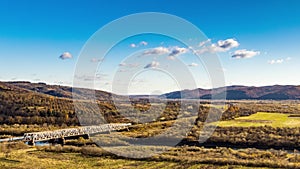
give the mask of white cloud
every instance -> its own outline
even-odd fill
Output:
[[[139,42],[141,43],[136,44],[134,43],[130,44],[130,47],[135,48],[141,46],[147,46],[148,44],[148,42],[144,41]]]
[[[289,61],[293,58],[289,57],[288,57],[284,60]]]
[[[223,49],[224,49],[228,50],[232,48],[237,47],[239,46],[239,42],[234,39],[229,39],[225,40],[220,40],[217,42],[217,46]]]
[[[178,47],[177,46],[172,48],[170,53],[169,56],[177,56],[185,53],[189,50],[186,48],[184,48]]]
[[[153,61],[152,62],[148,64],[144,67],[145,69],[150,68],[156,68],[161,64],[159,62]]]
[[[170,53],[170,50],[168,48],[162,47],[157,47],[149,50],[145,50],[147,51],[143,52],[142,56],[143,54],[143,56],[148,55],[161,55],[165,54]]]
[[[148,45],[148,42],[144,41],[141,41],[140,44],[141,45],[145,46]]]
[[[284,62],[284,59],[278,59],[276,60],[269,60],[268,63],[271,64],[280,64]]]
[[[199,65],[196,63],[192,63],[187,66],[193,67],[197,67]]]
[[[208,52],[213,53],[221,52],[225,52],[233,48],[235,48],[239,46],[240,45],[238,41],[234,39],[230,38],[231,39],[221,40],[220,40],[216,43],[212,44],[208,46],[205,45],[210,42],[210,40],[208,41],[200,42],[199,46],[202,47],[202,48],[196,51],[196,53],[201,54]]]
[[[175,57],[177,56],[188,52],[188,48],[180,47],[176,46],[167,48],[165,47],[159,46],[161,47],[158,47],[151,49],[145,51],[141,56],[154,55],[161,55],[168,54],[168,59],[173,60],[177,59]]]
[[[138,46],[137,45],[133,43],[129,45],[131,46],[130,47],[134,48]]]
[[[211,39],[208,39],[208,40],[200,42],[199,45],[199,47],[201,47],[211,42]]]
[[[255,56],[260,54],[260,52],[258,51],[253,51],[252,49],[252,51],[244,49],[240,50],[238,50],[233,53],[232,58],[241,59],[247,58],[251,58]]]
[[[58,57],[63,60],[68,59],[69,59],[73,58],[72,54],[68,52],[65,52]]]

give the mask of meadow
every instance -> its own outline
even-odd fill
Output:
[[[117,168],[167,168],[187,168],[191,169],[198,168],[211,168],[230,169],[234,168],[239,169],[245,169],[256,168],[260,169],[275,168],[300,168],[300,159],[297,153],[290,153],[280,150],[273,150],[265,151],[254,149],[246,149],[234,150],[230,148],[219,148],[211,149],[200,147],[186,146],[174,148],[162,154],[156,155],[150,158],[142,159],[133,159],[120,157],[105,151],[99,147],[91,146],[75,147],[77,146],[53,146],[31,147],[24,147],[19,145],[14,147],[8,154],[2,151],[0,154],[0,167],[4,169],[16,168],[20,169],[35,168],[41,169],[45,168],[49,168],[53,169],[58,168],[67,169],[67,168],[90,169],[97,168],[106,169]],[[128,149],[128,147],[123,148]]]
[[[292,114],[273,113],[267,112],[258,112],[255,114],[253,114],[249,116],[236,118],[233,120],[224,121],[216,122],[215,124],[221,127],[242,127],[261,126],[265,126],[265,125],[273,127],[299,127],[300,125],[300,117],[293,117]]]

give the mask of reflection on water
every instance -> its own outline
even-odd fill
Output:
[[[12,137],[14,138],[10,138],[0,139],[0,143],[3,142],[19,141],[23,140],[23,137]],[[35,142],[36,147],[37,146],[41,146],[50,145],[48,141],[43,141],[45,142]],[[28,142],[25,143],[28,145]]]
[[[35,146],[45,146],[50,145],[48,141],[44,142],[35,142]],[[26,144],[28,144],[27,142]]]

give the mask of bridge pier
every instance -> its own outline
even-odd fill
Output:
[[[33,146],[35,146],[35,144],[34,140],[30,140],[32,141],[28,141],[28,145]]]
[[[65,138],[58,138],[56,139],[51,139],[47,142],[50,142],[48,143],[52,145],[59,144],[62,146],[66,145],[65,144]]]
[[[49,144],[54,145],[55,143],[55,139],[50,139],[48,142]]]
[[[90,135],[88,134],[86,134],[82,136],[84,139],[89,139],[90,137]]]
[[[65,144],[65,139],[63,138],[58,138],[57,141],[57,143],[61,145],[62,146],[66,145]]]

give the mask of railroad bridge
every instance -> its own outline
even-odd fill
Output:
[[[36,142],[40,142],[45,141],[54,142],[56,139],[58,143],[63,145],[65,141],[65,138],[69,137],[87,135],[100,133],[104,132],[108,132],[116,130],[120,130],[128,128],[131,124],[132,123],[109,123],[111,124],[107,124],[96,126],[85,126],[73,128],[55,130],[53,131],[47,131],[39,132],[25,133],[23,137],[20,137],[20,140],[26,142],[30,145],[35,145]]]

